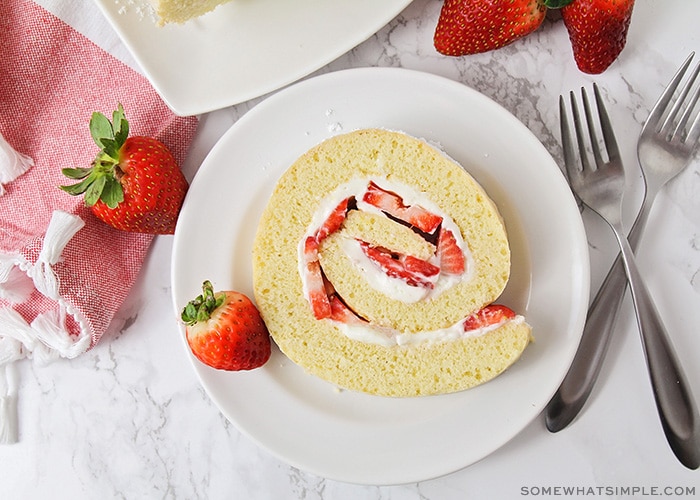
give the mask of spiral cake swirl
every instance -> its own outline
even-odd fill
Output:
[[[260,220],[253,250],[254,292],[258,307],[276,344],[289,358],[309,372],[343,388],[385,396],[415,396],[453,392],[466,389],[490,380],[516,361],[531,339],[531,329],[524,319],[505,306],[492,304],[504,289],[510,275],[510,251],[504,225],[496,207],[480,185],[465,170],[433,146],[406,134],[378,129],[364,129],[330,138],[303,154],[280,178]]]

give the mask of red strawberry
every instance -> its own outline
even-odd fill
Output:
[[[319,243],[325,239],[329,235],[333,233],[339,229],[345,220],[351,201],[354,205],[354,197],[348,197],[339,203],[317,231],[316,236],[317,242]]]
[[[398,254],[381,247],[375,246],[360,240],[360,245],[366,256],[380,267],[388,276],[403,279],[408,284],[412,286],[418,286],[432,289],[440,271],[438,267],[427,261],[408,255]]]
[[[206,280],[203,284],[203,294],[192,301],[182,310],[181,318],[186,325],[186,337],[193,354],[202,362],[216,369],[235,371],[242,370],[250,370],[261,366],[266,363],[271,354],[271,343],[268,331],[257,309],[248,297],[238,292],[230,291],[214,293],[212,284]]]
[[[371,180],[363,197],[363,201],[410,225],[415,227],[424,232],[429,234],[436,230],[442,221],[442,217],[432,213],[417,205],[407,206],[399,195],[390,191],[383,189],[373,182]]]
[[[315,319],[322,319],[331,317],[331,309],[328,296],[326,281],[323,276],[318,256],[318,250],[319,244],[317,238],[310,236],[305,239],[304,254],[304,266],[305,279],[307,287],[307,297],[314,315]]]
[[[501,323],[514,318],[516,314],[511,309],[503,305],[491,304],[478,311],[467,318],[464,323],[464,331],[469,331],[478,329]]]
[[[485,52],[503,47],[536,30],[542,23],[546,14],[546,8],[542,0],[445,0],[441,10],[434,36],[434,45],[437,51],[445,55],[458,56]]]
[[[625,46],[633,9],[634,0],[575,0],[569,4],[563,7],[561,13],[571,41],[574,58],[579,69],[583,72],[591,74],[600,74],[616,60]]]
[[[358,316],[342,302],[337,295],[332,295],[330,298],[330,305],[332,312],[331,318],[335,321],[347,324],[367,324],[367,322]]]
[[[465,270],[466,266],[464,254],[457,244],[454,234],[449,229],[441,228],[437,246],[437,254],[440,264],[440,268],[443,273],[457,275],[462,274]]]
[[[141,136],[128,137],[129,127],[120,103],[111,121],[101,113],[93,113],[90,123],[91,136],[101,149],[90,168],[63,168],[63,174],[72,179],[81,179],[79,183],[60,188],[72,195],[85,194],[85,202],[97,217],[115,228],[126,231],[159,234],[174,234],[176,222],[188,185],[174,158],[165,145],[155,139]]]

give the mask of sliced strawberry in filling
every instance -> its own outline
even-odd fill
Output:
[[[458,275],[463,273],[466,268],[466,264],[464,254],[459,246],[453,233],[448,229],[442,227],[440,231],[437,247],[437,254],[439,261],[441,271],[447,274]]]
[[[320,243],[327,237],[341,227],[346,217],[350,204],[354,201],[354,197],[348,197],[340,202],[326,219],[313,236],[308,236],[304,243],[304,276],[307,288],[307,298],[316,319],[330,318],[332,313],[329,299],[329,295],[333,292],[333,286],[325,279],[321,268],[318,254]]]
[[[315,236],[307,236],[304,242],[304,249],[303,253],[304,261],[307,264],[311,262],[319,260],[318,253],[319,247],[319,243]]]
[[[331,319],[345,324],[366,324],[367,322],[355,314],[351,309],[347,307],[337,295],[334,294],[330,296]]]
[[[360,245],[365,255],[383,271],[387,276],[400,279],[410,286],[433,289],[441,272],[452,275],[462,274],[466,267],[465,257],[452,232],[442,226],[442,217],[431,212],[418,205],[406,205],[400,195],[382,188],[370,180],[362,198],[364,202],[377,208],[399,223],[409,225],[416,231],[422,233],[421,237],[437,245],[433,259],[439,266],[427,260],[396,252],[359,240]],[[307,297],[315,318],[320,319],[329,318],[345,322],[354,317],[359,321],[363,321],[336,296],[334,288],[325,277],[319,261],[319,246],[326,238],[340,229],[346,219],[348,211],[358,208],[355,196],[350,196],[339,202],[325,219],[312,236],[308,236],[304,242],[304,280],[306,285]],[[476,322],[481,320],[475,316],[468,322]]]
[[[367,242],[358,240],[365,255],[382,269],[388,276],[404,280],[408,285],[428,288],[432,289],[440,271],[440,268],[425,260],[420,259],[413,256],[396,253],[382,247],[372,245]]]
[[[505,306],[496,304],[490,304],[468,317],[464,323],[464,331],[469,331],[478,329],[501,323],[514,318],[516,316],[513,310]]]
[[[395,193],[383,189],[371,180],[363,197],[363,201],[410,225],[415,227],[427,234],[431,234],[438,228],[442,221],[442,217],[432,213],[423,208],[418,205],[405,205],[402,197]]]
[[[321,226],[316,233],[316,237],[318,244],[322,241],[329,235],[338,230],[342,225],[346,218],[348,210],[352,202],[354,206],[354,197],[348,197],[341,201],[334,209]]]
[[[313,312],[315,319],[329,318],[331,315],[331,307],[326,289],[326,285],[318,258],[318,242],[315,237],[310,236],[305,239],[304,254],[304,276],[307,288],[307,297]]]

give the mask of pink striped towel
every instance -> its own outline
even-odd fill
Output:
[[[63,167],[88,166],[98,151],[89,134],[88,123],[93,110],[109,115],[122,102],[133,134],[155,136],[167,145],[181,164],[196,130],[197,119],[174,116],[144,77],[111,56],[44,9],[28,0],[0,1],[0,175],[0,442],[16,441],[16,381],[12,364],[27,358],[40,365],[59,357],[74,358],[94,346],[100,339],[134,283],[153,236],[116,231],[95,218],[79,197],[72,197],[56,187],[67,182],[60,172]]]

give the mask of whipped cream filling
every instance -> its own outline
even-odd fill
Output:
[[[341,332],[349,338],[361,342],[381,345],[387,347],[416,345],[425,343],[429,344],[455,341],[467,338],[479,337],[497,329],[507,323],[522,324],[525,320],[522,315],[517,315],[513,318],[509,319],[480,328],[464,331],[464,325],[466,318],[451,326],[442,329],[412,333],[402,333],[392,329],[368,324],[334,322]]]
[[[383,188],[400,195],[406,205],[418,205],[443,218],[441,226],[450,230],[455,237],[457,245],[465,256],[466,271],[460,275],[440,274],[433,288],[418,287],[410,285],[401,279],[388,276],[374,263],[366,257],[355,240],[349,237],[343,242],[342,247],[351,262],[360,272],[371,287],[389,298],[408,303],[412,303],[433,298],[459,283],[473,279],[474,259],[467,245],[463,239],[459,228],[452,218],[426,196],[407,185],[382,178],[371,177],[369,178],[356,178],[338,187],[320,201],[318,208],[315,212],[304,236],[300,241],[298,247],[298,263],[304,294],[308,299],[307,286],[304,270],[304,242],[306,237],[314,235],[340,202],[351,196],[355,197],[358,210],[384,216],[382,210],[361,200],[370,182],[374,182]]]
[[[451,231],[465,259],[465,271],[459,275],[440,273],[432,288],[410,285],[403,279],[389,276],[363,252],[360,242],[351,237],[344,238],[341,247],[354,267],[362,274],[368,285],[389,298],[407,303],[412,303],[433,298],[458,283],[473,279],[474,259],[457,225],[452,218],[426,196],[409,186],[381,178],[355,178],[341,185],[321,200],[303,237],[298,244],[298,268],[305,298],[309,301],[309,286],[305,266],[304,250],[307,237],[315,235],[341,201],[349,197],[355,197],[357,209],[385,216],[382,210],[362,200],[368,184],[372,182],[400,196],[406,205],[417,205],[441,217],[443,227]],[[406,333],[362,321],[354,322],[345,322],[328,319],[347,337],[357,341],[390,347],[415,345],[425,343],[448,342],[471,337],[477,337],[499,328],[507,322],[524,323],[524,316],[517,315],[516,317],[483,327],[465,331],[465,318],[451,326],[436,330]],[[437,265],[437,255],[431,259]]]
[[[362,249],[360,242],[353,238],[342,238],[341,247],[352,263],[355,268],[360,272],[370,287],[376,290],[381,291],[384,295],[406,303],[414,303],[425,299],[432,290],[425,287],[411,286],[404,279],[392,277],[381,271],[378,267],[365,253]]]

